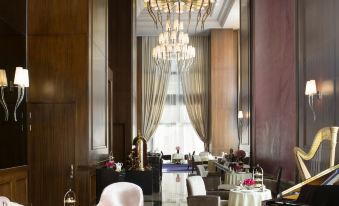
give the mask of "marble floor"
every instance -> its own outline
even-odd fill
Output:
[[[153,195],[145,195],[144,198],[145,202],[144,206],[187,206],[187,202],[186,200],[187,194],[186,183],[186,179],[188,175],[188,173],[163,173],[162,182],[162,188],[160,192],[158,193],[153,193]]]

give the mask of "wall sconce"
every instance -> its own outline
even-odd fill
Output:
[[[238,120],[241,127],[242,127],[244,122],[243,123],[244,119],[244,115],[242,110],[239,110],[238,113]]]
[[[17,120],[16,112],[24,97],[25,93],[25,87],[29,87],[29,79],[28,70],[21,67],[16,67],[15,75],[14,80],[14,86],[12,82],[11,81],[9,87],[7,80],[6,71],[2,69],[0,71],[0,80],[1,96],[0,100],[1,104],[4,109],[5,113],[5,121],[8,121],[9,117],[9,113],[7,105],[4,98],[4,89],[8,86],[11,92],[14,87],[18,87],[18,95],[14,110],[14,121],[18,121]]]
[[[4,97],[4,90],[8,85],[7,79],[6,72],[4,69],[0,69],[0,83],[1,95],[0,102],[4,110],[5,114],[5,121],[9,121],[8,120],[9,113],[8,110]]]
[[[317,91],[316,85],[316,81],[314,80],[310,80],[306,82],[305,95],[309,96],[308,97],[308,102],[310,107],[313,114],[313,118],[315,122],[316,118],[316,114],[314,108],[314,97],[317,97],[315,98],[320,99],[321,97],[321,95],[319,91]]]

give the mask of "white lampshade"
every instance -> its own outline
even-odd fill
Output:
[[[313,95],[317,93],[316,84],[315,80],[310,80],[306,82],[305,95]]]
[[[239,112],[238,110],[238,119],[243,119],[244,118],[243,113],[244,112],[240,110]]]
[[[0,87],[3,87],[8,86],[7,78],[6,73],[6,72],[4,69],[0,69]]]
[[[29,79],[28,70],[26,69],[21,68],[23,67],[16,67],[14,82],[14,84],[24,87],[29,87]]]

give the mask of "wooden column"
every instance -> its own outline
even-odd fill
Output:
[[[134,32],[134,24],[135,1],[118,0],[116,1],[109,1],[109,66],[113,71],[114,76],[113,85],[114,94],[113,103],[113,151],[113,155],[117,161],[125,161],[132,148],[131,140],[136,133],[136,57],[136,40]]]
[[[211,30],[211,91],[210,110],[211,118],[210,133],[211,143],[210,147],[213,154],[218,155],[222,152],[228,152],[230,148],[237,149],[238,147],[237,118],[237,89],[238,43],[238,33],[230,29]]]
[[[252,87],[253,103],[252,115],[253,121],[253,141],[252,148],[255,160],[262,166],[266,174],[275,174],[277,167],[282,166],[283,168],[282,178],[286,180],[294,180],[295,165],[293,153],[293,148],[296,144],[297,124],[297,112],[296,95],[297,82],[296,78],[295,33],[295,16],[296,8],[294,0],[288,0],[284,1],[276,0],[262,0],[260,1],[252,1],[254,9],[253,18],[253,71],[252,75],[253,83]]]

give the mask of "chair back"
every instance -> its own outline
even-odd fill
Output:
[[[186,180],[187,189],[188,193],[188,197],[189,196],[206,195],[206,190],[204,182],[202,177],[200,176],[189,176]]]
[[[144,201],[142,189],[137,185],[132,183],[126,182],[117,182],[119,183],[114,183],[106,187],[103,191],[99,202],[97,206],[142,206],[144,205]]]
[[[264,184],[266,187],[267,188],[271,190],[273,198],[274,197],[275,197],[279,194],[280,190],[280,182],[282,171],[282,167],[278,167],[276,175],[272,178],[266,177],[264,177]]]
[[[10,201],[7,197],[1,196],[0,197],[0,206],[9,206],[10,205]]]
[[[204,166],[205,165],[197,165],[197,174],[203,177],[207,177],[208,173],[208,170],[207,172]]]

